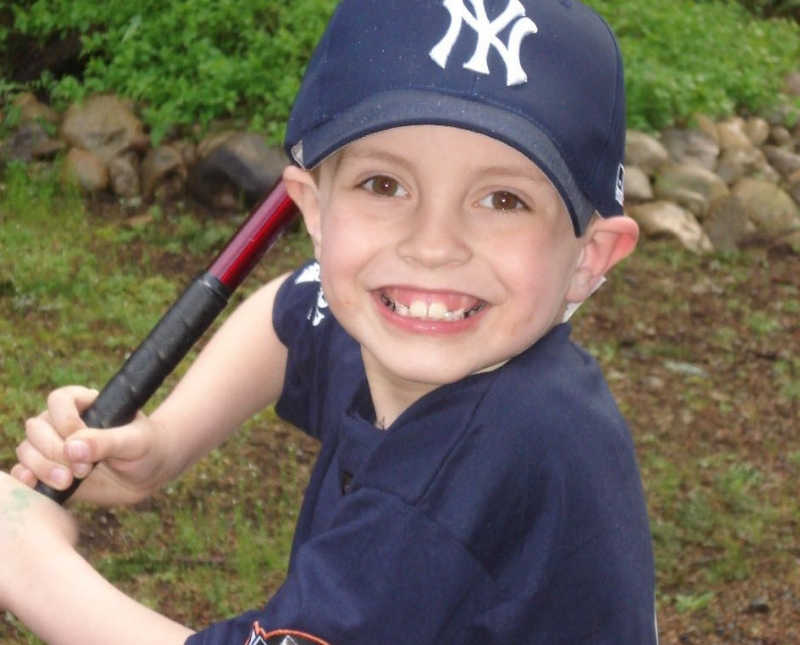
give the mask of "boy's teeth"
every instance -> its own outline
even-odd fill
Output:
[[[423,318],[428,317],[428,306],[426,303],[417,300],[411,303],[409,310],[410,316],[416,318]]]
[[[420,300],[413,301],[410,305],[405,305],[394,301],[383,293],[381,297],[383,304],[399,315],[419,319],[455,321],[467,318],[481,310],[484,305],[479,304],[469,309],[460,309],[453,311],[449,311],[444,303],[438,302],[427,303]]]
[[[448,313],[447,309],[442,303],[434,302],[428,306],[427,311],[427,317],[436,320],[441,320],[445,319]]]

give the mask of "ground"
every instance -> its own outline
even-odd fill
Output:
[[[608,283],[574,317],[574,338],[599,358],[636,442],[651,519],[657,564],[661,643],[777,645],[800,643],[800,547],[797,483],[800,472],[800,438],[796,432],[800,404],[800,257],[785,245],[763,243],[732,255],[694,256],[670,240],[644,240],[636,254],[615,271]],[[102,571],[130,593],[178,619],[198,627],[263,601],[280,584],[296,511],[316,450],[316,444],[266,411],[205,462],[154,499],[131,510],[79,508],[82,552]],[[271,253],[249,282],[254,284],[296,263],[302,246],[291,237]],[[196,257],[150,252],[152,271],[184,278],[197,270]],[[30,642],[30,636],[8,616],[0,624],[0,643]],[[130,259],[134,262],[140,250],[131,244]]]

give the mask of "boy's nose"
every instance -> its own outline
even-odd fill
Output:
[[[417,263],[428,268],[436,268],[441,266],[461,264],[467,261],[472,255],[462,220],[449,209],[426,206],[418,209],[414,217],[408,224],[405,235],[398,246],[398,253],[404,260]]]

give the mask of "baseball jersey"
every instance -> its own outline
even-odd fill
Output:
[[[277,295],[273,323],[289,354],[284,390],[276,409],[281,416],[322,441],[298,521],[286,581],[264,607],[215,625],[189,639],[192,644],[389,644],[393,643],[483,645],[583,643],[625,645],[646,645],[658,642],[654,622],[654,573],[648,519],[631,437],[594,360],[569,340],[570,326],[560,324],[529,349],[500,368],[439,387],[412,405],[387,430],[378,430],[358,344],[341,327],[329,311],[319,285],[319,266],[312,262],[288,278]]]

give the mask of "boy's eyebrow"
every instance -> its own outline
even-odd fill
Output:
[[[551,183],[549,179],[541,169],[532,162],[528,164],[495,165],[477,169],[481,174],[522,177],[533,181]],[[397,164],[409,169],[412,165],[406,157],[381,149],[364,146],[352,147],[348,146],[341,151],[340,162],[350,157],[361,159],[375,159]]]
[[[359,146],[347,146],[341,152],[340,161],[344,161],[349,157],[353,157],[363,159],[373,159],[386,161],[392,163],[398,164],[410,169],[411,164],[405,157],[388,151],[364,145]]]

